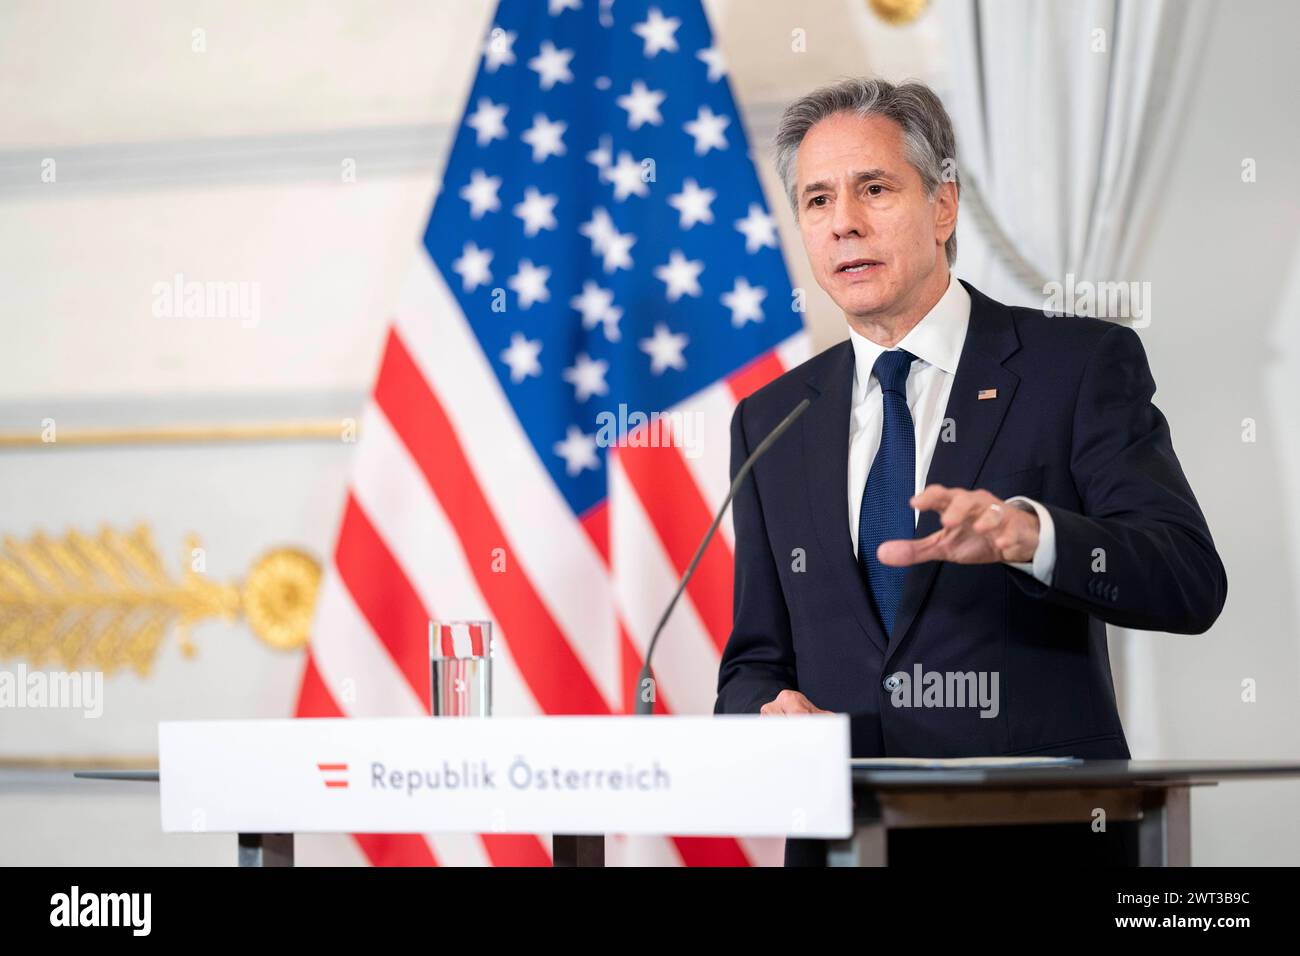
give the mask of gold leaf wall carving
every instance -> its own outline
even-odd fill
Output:
[[[0,659],[22,657],[34,666],[101,670],[107,675],[125,667],[147,676],[168,632],[175,630],[182,652],[191,657],[197,650],[191,639],[191,626],[204,621],[245,619],[256,636],[279,650],[293,650],[306,645],[321,573],[319,562],[303,551],[291,548],[274,549],[255,564],[242,584],[216,582],[194,568],[199,539],[191,534],[186,540],[181,574],[170,574],[159,556],[148,528],[141,524],[127,534],[105,526],[95,537],[73,530],[58,538],[39,533],[25,541],[6,535],[0,554]]]

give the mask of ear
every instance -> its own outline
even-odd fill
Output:
[[[952,182],[944,182],[939,184],[934,196],[936,240],[940,244],[945,243],[955,229],[958,207],[958,193],[956,183]]]

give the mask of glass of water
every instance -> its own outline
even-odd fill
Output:
[[[491,681],[492,625],[489,620],[467,620],[463,621],[429,621],[429,649],[431,676],[431,711],[433,716],[491,716]]]

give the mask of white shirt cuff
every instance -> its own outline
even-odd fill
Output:
[[[1007,499],[1007,503],[1027,511],[1032,509],[1037,515],[1040,523],[1038,544],[1031,562],[1003,562],[1010,566],[1030,574],[1037,580],[1047,586],[1051,586],[1054,569],[1056,553],[1054,524],[1049,511],[1037,501],[1023,496],[1017,496]]]

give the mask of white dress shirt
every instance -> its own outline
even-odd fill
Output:
[[[940,432],[970,319],[970,296],[964,287],[951,274],[947,290],[935,305],[894,348],[908,350],[914,357],[906,385],[907,403],[914,424],[916,460],[915,492],[919,493],[924,487]],[[878,356],[886,349],[850,328],[855,363],[849,434],[848,481],[848,513],[854,553],[858,552],[858,524],[866,480],[879,446],[883,420],[883,393],[873,370]],[[1050,513],[1039,503],[1022,495],[1006,500],[1024,510],[1033,510],[1040,520],[1039,541],[1031,562],[1003,562],[1050,586],[1055,562],[1055,533]],[[914,509],[914,522],[919,522],[919,510]]]

